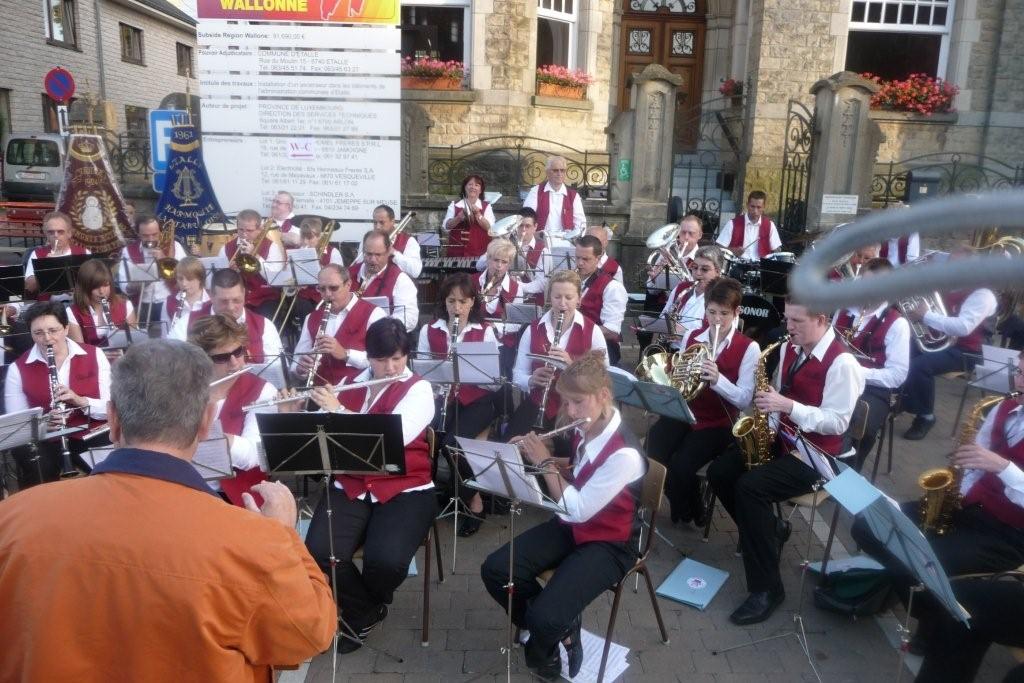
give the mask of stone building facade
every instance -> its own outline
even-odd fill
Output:
[[[148,135],[143,123],[149,110],[159,108],[163,99],[173,92],[196,91],[196,81],[182,74],[195,72],[195,20],[165,0],[43,0],[35,2],[0,0],[0,16],[4,17],[4,39],[0,44],[0,117],[3,129],[21,132],[55,130],[55,112],[44,93],[43,78],[55,65],[68,69],[77,80],[76,101],[70,109],[72,121],[86,119],[85,95],[92,95],[103,102],[95,111],[95,120],[115,132]]]

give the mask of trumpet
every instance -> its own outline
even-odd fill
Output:
[[[393,230],[389,234],[389,241],[393,244],[398,235],[402,233],[408,226],[412,218],[416,215],[416,211],[409,211],[395,226]]]
[[[554,383],[553,377],[544,388],[541,397],[538,415],[534,426],[538,429],[543,427],[548,400],[551,387]],[[559,311],[555,327],[551,348],[557,348],[561,335],[566,315],[565,311]],[[551,363],[546,363],[544,367],[552,367]]]
[[[318,388],[325,388],[334,393],[342,393],[348,391],[393,383],[401,378],[398,374],[393,376],[336,386],[317,387],[299,390],[292,395],[267,400],[250,404],[242,408],[243,412],[263,409],[290,402],[310,399],[314,391]]]
[[[250,275],[259,273],[262,265],[258,256],[265,239],[274,239],[271,235],[271,230],[277,230],[276,223],[271,219],[267,219],[263,223],[255,241],[251,242],[239,235],[236,246],[236,250],[228,266],[236,265],[241,273]]]

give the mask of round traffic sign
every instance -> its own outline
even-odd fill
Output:
[[[75,82],[71,73],[67,70],[61,67],[55,67],[48,72],[44,78],[44,86],[47,93],[51,98],[60,103],[66,102],[72,98],[75,92]]]

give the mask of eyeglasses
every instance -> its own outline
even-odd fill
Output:
[[[322,294],[327,292],[334,293],[340,290],[343,285],[317,285],[316,290]]]
[[[240,358],[244,356],[246,352],[246,346],[241,346],[229,352],[214,354],[208,354],[212,362],[216,364],[221,364],[228,363],[233,358]]]
[[[1024,369],[1018,368],[1011,368],[1010,373],[1011,377],[1018,377],[1024,375]]]
[[[55,336],[64,330],[64,328],[50,328],[46,329],[36,329],[31,332],[31,336],[35,338],[44,338],[47,336]]]
[[[568,169],[564,168],[552,168],[551,167],[550,172],[555,173],[566,173]]]

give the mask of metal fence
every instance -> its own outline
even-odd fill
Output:
[[[608,199],[609,155],[606,151],[590,151],[576,149],[555,141],[525,136],[491,136],[477,139],[462,145],[429,147],[428,186],[430,193],[449,196],[459,194],[463,179],[469,174],[477,174],[485,178],[487,191],[495,191],[518,200],[520,193],[546,179],[545,164],[549,156],[560,155],[567,159],[566,183],[575,186],[583,197],[591,199]]]
[[[142,184],[149,184],[152,170],[149,164],[150,160],[150,142],[148,137],[122,133],[115,135],[108,135],[106,138],[108,155],[113,171],[121,185]]]
[[[907,191],[908,173],[928,177],[938,181],[938,195],[972,193],[1024,186],[1024,163],[1011,164],[991,157],[959,153],[936,153],[895,161],[876,163],[871,186],[873,205],[883,208],[891,204],[904,200]]]

